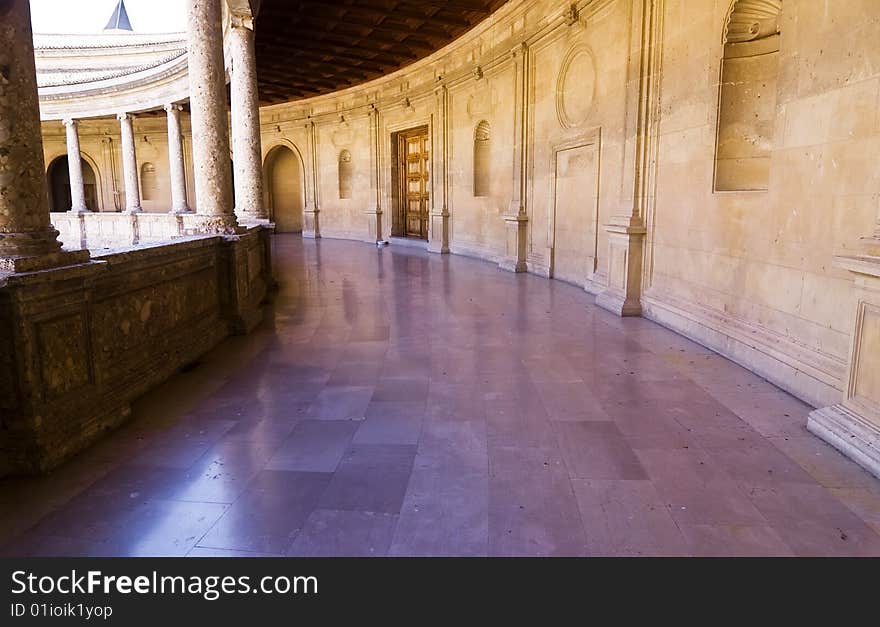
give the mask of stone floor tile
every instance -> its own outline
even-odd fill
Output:
[[[410,445],[360,444],[351,447],[340,463],[320,501],[321,509],[364,511],[394,514],[399,513],[412,469],[417,447]]]
[[[269,470],[260,473],[252,480],[242,495],[195,544],[200,547],[269,553],[283,553],[290,545],[317,504],[332,478],[331,473],[322,473]]]
[[[283,470],[309,472],[334,472],[347,449],[360,423],[349,421],[304,420],[295,426],[291,433],[267,462],[266,468],[270,470]]]
[[[647,480],[586,480],[576,479],[572,482],[583,524],[586,538],[587,553],[592,556],[677,556],[688,555],[690,551],[666,506],[653,484]]]
[[[370,512],[317,509],[311,515],[287,552],[287,556],[316,557],[376,557],[386,555],[390,547],[398,516],[391,514]]]
[[[643,318],[622,319],[598,308],[581,288],[533,276],[499,272],[496,265],[456,256],[442,256],[407,247],[378,249],[355,242],[304,239],[286,234],[273,237],[274,266],[280,285],[261,325],[248,336],[232,337],[201,358],[194,369],[175,377],[133,404],[130,421],[48,476],[0,479],[0,554],[5,556],[152,555],[228,556],[303,555],[880,555],[880,482],[804,429],[809,407],[740,366]]]

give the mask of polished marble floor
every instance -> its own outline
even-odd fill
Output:
[[[380,249],[362,243],[327,240],[316,242],[287,235],[274,237],[276,273],[282,285],[258,332],[228,340],[193,367],[137,402],[130,423],[46,478],[0,480],[0,553],[7,555],[188,555],[192,556],[335,555],[880,555],[880,482],[804,430],[809,407],[729,361],[644,319],[619,319],[595,307],[585,291],[559,282],[502,272],[490,263],[397,246]]]

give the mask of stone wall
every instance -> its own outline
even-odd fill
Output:
[[[395,132],[427,124],[432,135],[430,248],[503,262],[511,247],[504,221],[522,205],[526,211],[526,270],[579,284],[594,293],[635,286],[643,313],[725,354],[817,406],[837,402],[842,389],[854,311],[852,278],[831,264],[834,254],[845,253],[872,229],[880,193],[880,69],[880,5],[868,2],[822,4],[777,0],[759,6],[779,15],[761,22],[777,49],[759,71],[775,73],[775,84],[760,79],[761,90],[732,90],[730,98],[765,97],[750,109],[738,100],[724,117],[719,112],[726,26],[733,10],[751,16],[753,0],[713,2],[677,0],[512,0],[484,23],[437,54],[378,81],[321,97],[261,109],[264,155],[277,145],[292,145],[303,160],[306,190],[305,233],[373,241],[391,234],[393,201],[391,136]],[[715,191],[715,160],[741,158],[730,138],[752,141],[753,179],[741,185],[758,191]],[[489,129],[491,180],[488,195],[473,195],[474,132],[484,121]],[[351,198],[339,198],[338,159],[342,150],[351,152],[354,182]],[[742,130],[725,129],[721,154],[716,154],[719,118],[734,125],[750,110],[760,117]],[[644,229],[644,246],[620,247],[620,240]]]
[[[256,226],[237,236],[200,236],[176,243],[146,246],[93,255],[90,263],[33,273],[4,276],[0,281],[0,372],[0,475],[47,471],[126,419],[130,402],[199,357],[229,334],[250,331],[260,321],[260,306],[271,284],[269,230]]]
[[[267,173],[266,205],[275,221],[273,194],[286,194],[278,206],[303,208],[302,216],[281,216],[284,230],[374,242],[392,235],[395,192],[393,134],[422,126],[429,128],[431,153],[428,250],[471,255],[580,285],[607,304],[613,291],[635,296],[617,311],[643,314],[710,346],[817,406],[836,402],[843,390],[855,305],[851,274],[832,265],[832,257],[852,253],[860,238],[870,232],[878,211],[880,124],[880,4],[863,2],[828,5],[783,0],[698,2],[690,0],[512,0],[481,25],[440,52],[380,80],[325,96],[261,109],[263,155]],[[83,152],[99,178],[101,212],[125,207],[116,120],[82,120],[79,133]],[[146,212],[166,212],[170,205],[165,117],[143,115],[134,122],[139,165],[154,164],[158,191],[154,199],[141,201]],[[113,222],[138,242],[182,228],[182,221]],[[58,122],[43,122],[46,164],[66,152],[63,127]],[[486,139],[478,154],[488,155],[487,189],[474,190],[477,135]],[[272,180],[272,165],[283,147],[295,156],[286,171],[291,180]],[[340,193],[340,156],[350,156],[351,193]],[[88,217],[77,224],[99,242],[106,224]],[[194,209],[188,126],[185,122],[188,199]],[[75,238],[73,218],[56,218],[65,243]]]

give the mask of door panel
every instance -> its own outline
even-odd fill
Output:
[[[430,144],[427,129],[418,129],[412,132],[402,133],[399,137],[398,151],[402,174],[400,182],[400,206],[404,207],[405,221],[405,236],[428,239],[429,202],[428,169]]]
[[[597,260],[598,196],[598,156],[594,144],[562,150],[557,153],[555,196],[553,261],[552,277],[581,285],[595,272]]]

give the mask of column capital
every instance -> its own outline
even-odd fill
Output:
[[[163,106],[164,110],[169,113],[173,111],[179,111],[177,112],[183,111],[183,105],[176,103],[168,103]]]
[[[128,120],[132,120],[136,117],[133,114],[124,112],[123,112],[117,114],[117,120],[122,121]]]
[[[253,16],[245,12],[232,12],[230,15],[230,27],[233,29],[246,29],[252,31],[254,30],[254,20]]]
[[[69,117],[62,119],[62,124],[66,127],[76,127],[78,124],[78,120],[75,119],[70,117]]]

